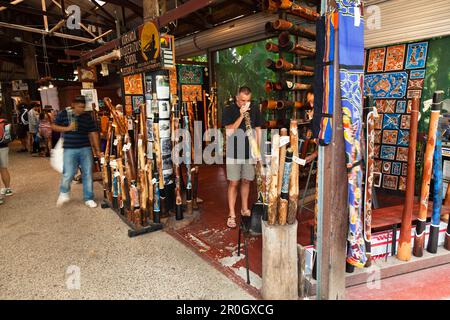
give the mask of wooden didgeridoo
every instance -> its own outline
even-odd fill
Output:
[[[431,253],[437,253],[439,234],[440,221],[442,208],[443,184],[442,159],[442,140],[441,135],[442,135],[439,124],[436,131],[436,144],[434,152],[433,161],[433,207],[431,221],[429,239],[428,237],[427,251]],[[443,102],[440,102],[442,108]],[[443,91],[441,94],[443,97]]]
[[[156,156],[156,169],[158,172],[158,188],[159,194],[158,192],[160,203],[160,210],[163,215],[166,212],[165,195],[164,177],[163,172],[163,167],[161,147],[160,133],[159,124],[159,114],[154,112],[153,129],[153,133],[154,141],[153,145]]]
[[[152,171],[153,167],[152,160],[148,159],[147,158],[146,166],[146,170],[148,185],[148,198],[149,218],[150,220],[154,220],[153,209],[154,197],[153,178],[153,173]]]
[[[399,244],[397,253],[397,257],[399,260],[406,261],[410,260],[411,256],[411,240],[412,218],[414,202],[415,169],[418,122],[420,98],[414,98],[412,102],[410,124],[409,149],[408,150],[408,169],[406,183],[406,190],[405,203],[403,209],[399,240]]]
[[[292,167],[290,176],[289,189],[289,201],[287,221],[288,224],[294,224],[296,220],[297,216],[298,201],[299,189],[299,166],[296,162],[292,162]],[[290,120],[290,147],[293,153],[293,156],[298,157],[298,124],[297,120]]]
[[[288,148],[285,153],[284,169],[282,183],[280,199],[279,208],[279,216],[278,221],[279,225],[285,225],[287,221],[288,210],[289,200],[289,186],[290,178],[292,167],[292,160],[293,152],[292,148]]]
[[[288,131],[285,127],[280,130],[280,145],[279,160],[278,177],[277,192],[277,196],[280,197],[281,195],[282,184],[284,176],[285,160],[286,156],[287,144],[284,144],[282,147],[281,144],[282,140],[289,136],[288,135]]]
[[[193,214],[192,191],[192,183],[191,164],[192,160],[191,141],[192,138],[190,134],[189,127],[190,127],[188,111],[186,102],[183,102],[182,106],[183,110],[183,125],[184,133],[183,142],[185,150],[184,161],[185,159],[186,175],[186,212],[189,216]]]
[[[273,225],[276,223],[277,217],[278,189],[278,177],[279,157],[279,153],[280,137],[277,133],[272,136],[272,141],[271,164],[271,171],[270,169],[271,180],[269,192],[268,217],[268,224]]]
[[[179,139],[178,132],[180,128],[180,111],[177,103],[174,107],[173,120],[173,133],[172,138],[174,141],[174,146],[172,152],[172,156],[174,168],[175,176],[175,210],[176,220],[182,220],[183,218],[182,200],[181,189],[181,179],[180,160],[179,154],[175,154],[176,149],[175,146],[179,143]]]
[[[434,151],[436,142],[436,134],[440,113],[442,106],[442,94],[438,92],[434,92],[432,107],[430,118],[428,135],[426,148],[424,158],[424,166],[422,180],[422,185],[420,199],[420,208],[418,217],[418,221],[416,226],[413,253],[414,256],[419,257],[423,256],[426,223],[428,206],[430,183]]]

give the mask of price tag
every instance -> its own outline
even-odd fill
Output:
[[[284,146],[285,145],[287,145],[290,141],[290,137],[288,136],[281,136],[280,139],[280,148]]]
[[[119,177],[120,175],[120,173],[116,171],[114,174],[114,177]]]
[[[110,162],[110,166],[114,168],[118,167],[117,166],[117,164],[116,160],[111,160]]]
[[[128,130],[133,130],[133,129],[134,124],[133,126],[133,120],[132,119],[128,119]]]
[[[118,145],[118,139],[117,138],[113,141],[113,145],[116,146]]]
[[[105,158],[103,157],[100,158],[100,162],[103,166],[105,163]]]
[[[298,158],[300,157],[293,156],[293,161],[299,165],[304,166],[306,165],[306,160],[304,159]]]
[[[156,184],[157,182],[156,178],[153,178],[152,180],[152,184]]]
[[[126,152],[129,150],[130,150],[131,146],[131,143],[128,143],[123,146],[123,151]]]

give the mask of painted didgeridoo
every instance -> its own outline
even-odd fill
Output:
[[[408,152],[408,169],[406,183],[406,188],[405,203],[403,209],[399,240],[399,244],[397,253],[397,257],[399,260],[406,261],[410,260],[411,256],[411,240],[412,218],[414,202],[415,169],[418,122],[420,99],[415,97],[412,101],[410,124],[409,149]]]
[[[420,207],[417,225],[416,224],[413,255],[417,257],[422,257],[424,245],[427,214],[428,206],[430,183],[434,151],[436,142],[436,133],[439,121],[440,112],[442,107],[443,92],[434,92],[429,125],[428,138],[424,158],[424,166],[422,180],[422,185],[420,199]]]

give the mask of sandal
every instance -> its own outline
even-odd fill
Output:
[[[236,218],[237,217],[229,215],[231,216],[228,216],[227,225],[229,228],[234,229],[237,227],[236,222]]]

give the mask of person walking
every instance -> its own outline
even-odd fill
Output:
[[[92,173],[93,167],[93,149],[96,156],[100,157],[102,156],[100,148],[98,132],[96,124],[90,114],[85,111],[85,96],[77,96],[72,104],[72,108],[60,112],[52,125],[52,130],[62,132],[64,140],[63,173],[60,188],[60,193],[56,205],[60,207],[70,200],[70,191],[71,183],[79,167],[81,167],[83,188],[83,195],[85,203],[88,207],[93,208],[97,207],[97,203],[94,201],[93,182],[93,177]]]
[[[39,144],[36,138],[37,134],[38,134],[39,118],[39,114],[38,109],[39,105],[36,103],[31,103],[31,108],[28,112],[29,138],[29,150],[32,155],[38,155],[39,151]]]
[[[239,88],[235,101],[228,106],[224,108],[222,116],[222,124],[226,130],[227,143],[226,152],[226,172],[229,183],[228,188],[228,196],[229,214],[226,225],[230,228],[236,228],[236,218],[235,207],[237,199],[239,183],[240,185],[241,207],[241,216],[250,216],[250,212],[248,202],[251,181],[255,179],[255,165],[250,158],[250,149],[248,137],[245,134],[246,127],[245,124],[244,115],[247,111],[250,116],[251,127],[256,130],[256,139],[259,146],[261,139],[261,128],[263,124],[263,118],[261,113],[257,104],[251,101],[251,97],[252,93],[249,87],[244,86]]]
[[[10,174],[8,170],[9,147],[8,146],[12,139],[11,134],[11,125],[7,122],[6,115],[2,111],[0,108],[0,174],[1,178],[4,188],[0,189],[0,204],[4,204],[4,196],[10,196],[14,193],[10,187]]]
[[[17,152],[26,152],[29,150],[28,137],[29,126],[28,117],[28,107],[26,103],[22,102],[18,104],[18,117],[17,136],[20,141],[22,145],[22,148]]]

